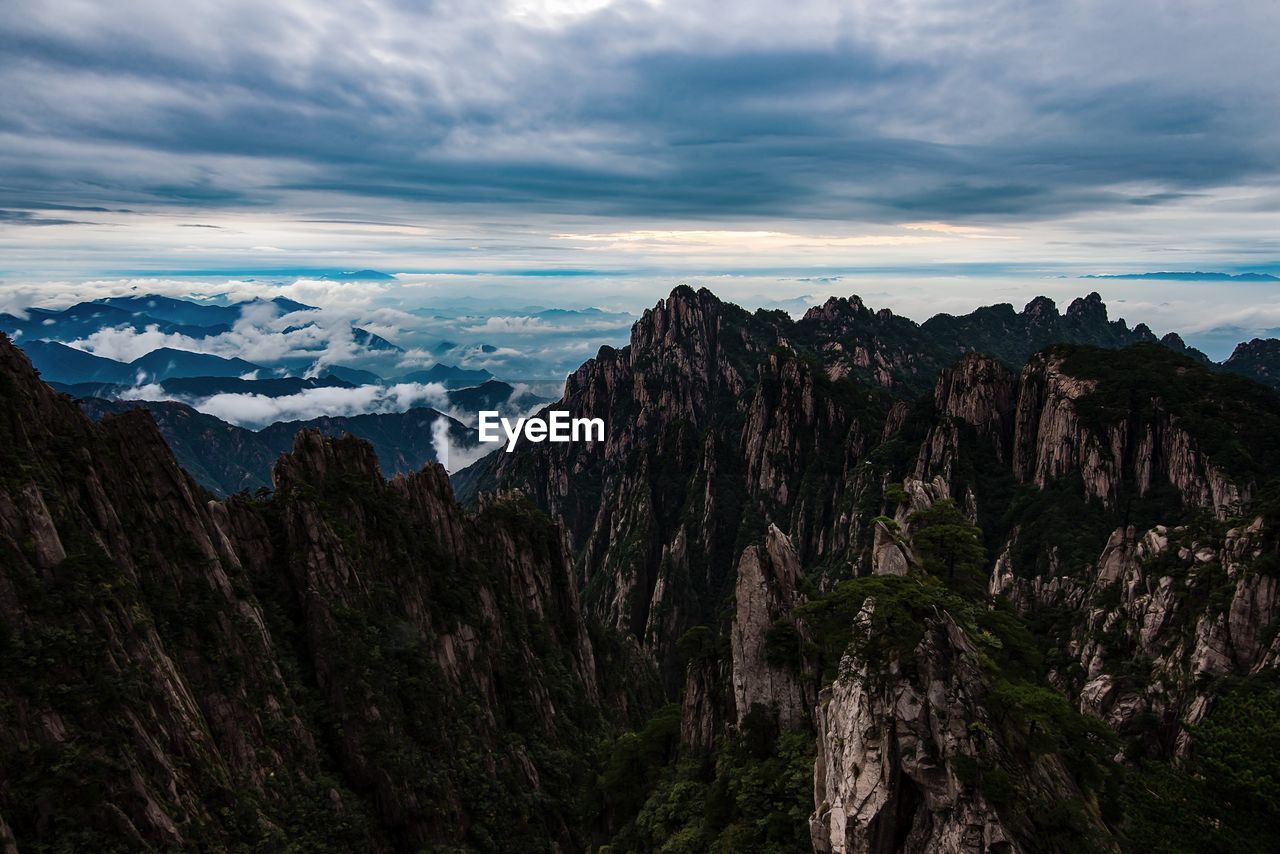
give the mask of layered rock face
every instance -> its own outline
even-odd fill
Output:
[[[1158,482],[1167,482],[1177,489],[1186,503],[1208,509],[1223,519],[1240,510],[1249,496],[1249,487],[1235,483],[1208,457],[1175,416],[1162,407],[1159,397],[1152,397],[1149,414],[1130,413],[1109,423],[1085,425],[1079,412],[1081,399],[1097,393],[1097,381],[1066,374],[1061,357],[1049,355],[1034,359],[1023,372],[1015,417],[1014,470],[1019,478],[1042,486],[1055,479],[1078,474],[1088,495],[1114,505],[1122,485],[1128,480],[1139,495],[1146,495]]]
[[[776,621],[792,610],[800,598],[797,588],[800,578],[800,564],[790,540],[774,526],[770,526],[765,544],[745,549],[738,567],[735,595],[736,612],[730,631],[733,691],[737,722],[741,724],[754,707],[760,707],[774,713],[783,727],[790,727],[802,722],[812,706],[799,675],[778,662],[769,653],[770,632]]]
[[[968,724],[982,719],[971,693],[984,689],[980,670],[964,657],[974,652],[952,622],[932,626],[918,653],[925,669],[918,684],[903,675],[897,661],[890,664],[883,680],[858,655],[846,655],[840,676],[823,693],[818,722],[818,756],[815,768],[815,812],[810,822],[814,851],[836,854],[888,851],[986,851],[1009,847],[1009,835],[980,793],[969,794],[948,766],[948,759],[959,755],[974,758],[978,751]],[[864,607],[871,613],[876,605],[870,598]],[[869,619],[861,631],[870,632]]]
[[[174,462],[148,415],[134,412],[92,423],[38,380],[23,355],[0,339],[0,556],[0,703],[6,723],[0,736],[0,815],[19,845],[99,850],[296,844],[369,850],[461,845],[496,850],[507,832],[573,851],[585,847],[589,831],[574,815],[573,765],[551,754],[599,729],[602,710],[643,700],[644,667],[629,674],[638,691],[606,691],[580,609],[563,532],[520,497],[497,498],[475,515],[460,511],[438,466],[386,483],[368,444],[303,432],[277,467],[272,500],[209,501]]]
[[[1260,568],[1273,533],[1262,517],[1211,539],[1186,527],[1157,526],[1139,534],[1131,527],[1114,530],[1096,564],[1083,572],[1031,579],[1015,577],[1005,560],[997,562],[990,583],[992,592],[1009,597],[1023,614],[1063,608],[1081,611],[1081,618],[1073,624],[1066,650],[1079,667],[1076,676],[1058,676],[1079,698],[1079,709],[1108,722],[1117,732],[1139,738],[1155,753],[1185,755],[1191,745],[1190,730],[1208,711],[1211,700],[1205,686],[1212,678],[1253,676],[1275,668],[1280,659],[1280,643],[1272,632],[1280,615],[1280,578]]]

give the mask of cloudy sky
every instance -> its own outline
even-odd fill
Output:
[[[1275,286],[1080,280],[1088,274],[1174,270],[1280,273],[1280,5],[1264,2],[930,2],[719,2],[644,0],[364,0],[360,2],[8,0],[0,6],[0,280],[9,300],[46,301],[167,281],[170,293],[187,282],[312,280],[319,271],[368,267],[400,275],[394,286],[351,285],[327,298],[411,309],[468,297],[486,305],[592,305],[633,312],[684,280],[701,283],[747,304],[855,293],[923,319],[936,310],[1101,290],[1115,313],[1162,328],[1280,326]]]

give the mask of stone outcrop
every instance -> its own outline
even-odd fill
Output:
[[[790,540],[775,526],[769,526],[764,545],[747,547],[738,563],[735,596],[735,616],[730,629],[733,695],[737,721],[740,725],[755,705],[776,716],[781,726],[791,727],[803,722],[807,717],[811,703],[807,702],[800,672],[801,663],[798,657],[788,666],[771,662],[768,649],[768,634],[775,621],[785,617],[799,602],[800,563]]]
[[[815,811],[809,820],[814,850],[826,854],[870,854],[874,852],[977,852],[1034,850],[1035,833],[1024,815],[1007,821],[985,797],[981,785],[957,770],[962,761],[974,768],[983,763],[1018,774],[1022,784],[1048,798],[1079,796],[1068,771],[1052,756],[1030,762],[1024,749],[984,706],[990,688],[972,641],[945,612],[927,621],[922,641],[905,657],[871,661],[858,655],[855,644],[840,665],[840,675],[822,695],[818,707],[818,754],[815,767]],[[866,600],[854,632],[869,633],[876,602]]]
[[[1065,372],[1061,358],[1050,353],[1033,359],[1021,374],[1015,417],[1013,463],[1017,478],[1042,486],[1062,477],[1079,477],[1087,494],[1113,506],[1123,482],[1131,482],[1139,495],[1145,495],[1160,482],[1172,483],[1187,504],[1206,508],[1222,518],[1240,510],[1250,494],[1250,487],[1233,481],[1201,451],[1199,444],[1157,398],[1150,403],[1155,414],[1149,417],[1132,413],[1107,425],[1085,424],[1079,413],[1079,401],[1097,390],[1097,381],[1075,377]]]
[[[1228,675],[1242,676],[1259,672],[1277,663],[1274,627],[1280,617],[1280,579],[1269,572],[1258,572],[1268,534],[1264,519],[1230,529],[1220,541],[1195,540],[1186,528],[1155,527],[1140,533],[1131,527],[1115,529],[1097,561],[1087,573],[1050,574],[1026,578],[1015,577],[1004,557],[995,564],[989,584],[991,592],[1008,596],[1018,610],[1028,614],[1047,609],[1078,613],[1066,651],[1079,663],[1079,680],[1074,686],[1081,710],[1106,721],[1120,733],[1136,734],[1154,720],[1158,727],[1146,733],[1156,750],[1184,754],[1190,743],[1184,726],[1197,723],[1212,706],[1206,680]],[[1145,671],[1138,680],[1129,672],[1134,662],[1144,662]]]
[[[964,356],[953,368],[942,373],[935,387],[934,398],[935,407],[942,416],[960,421],[971,426],[980,437],[990,442],[999,462],[1008,462],[1011,454],[1013,417],[1016,400],[1016,376],[993,358],[977,354]]]

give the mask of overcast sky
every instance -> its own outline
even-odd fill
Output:
[[[1280,4],[1268,2],[882,2],[575,0],[314,2],[9,0],[0,5],[0,276],[11,295],[128,277],[226,274],[364,267],[411,275],[397,300],[428,302],[431,284],[488,293],[634,309],[683,280],[701,281],[741,299],[790,298],[820,292],[880,292],[928,316],[930,308],[1100,289],[1111,299],[1185,308],[1179,323],[1258,310],[1243,326],[1275,323],[1274,289],[1210,285],[1176,289],[1074,280],[1083,274],[1167,270],[1280,271],[1280,50]]]

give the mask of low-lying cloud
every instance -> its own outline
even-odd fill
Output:
[[[183,401],[199,411],[242,427],[258,429],[280,421],[302,421],[324,416],[353,416],[362,414],[403,412],[418,406],[428,406],[437,410],[448,409],[448,399],[445,387],[437,383],[401,383],[389,386],[367,385],[351,388],[334,388],[330,387],[307,389],[296,394],[278,397],[241,393],[222,393],[202,398],[191,398]],[[166,393],[159,385],[147,385],[134,388],[122,393],[120,398],[149,400],[182,399]]]
[[[438,462],[451,474],[464,468],[497,449],[494,444],[479,444],[472,446],[458,445],[450,439],[450,424],[448,418],[440,417],[432,423],[432,444]]]

